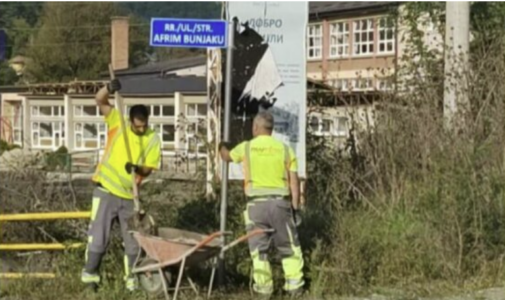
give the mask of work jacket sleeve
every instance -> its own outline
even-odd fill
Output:
[[[238,163],[242,162],[245,154],[245,143],[247,142],[242,142],[242,143],[238,145],[229,152],[230,157],[234,163]]]
[[[116,127],[120,126],[120,117],[119,113],[116,108],[112,108],[108,116],[105,117],[105,120],[107,125],[109,129],[110,130]]]
[[[294,152],[292,148],[290,146],[289,151],[289,161],[288,170],[291,172],[297,172],[298,167],[296,154]]]

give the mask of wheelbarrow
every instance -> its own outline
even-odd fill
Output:
[[[197,233],[171,228],[158,228],[158,236],[154,236],[134,231],[131,232],[146,255],[140,258],[140,253],[132,269],[132,273],[137,275],[140,285],[146,292],[153,294],[159,294],[163,292],[167,300],[169,300],[169,291],[173,291],[173,299],[176,300],[178,293],[181,288],[181,281],[186,268],[202,263],[207,260],[213,258],[215,259],[220,252],[224,252],[244,241],[256,235],[267,233],[273,231],[270,229],[256,229],[241,236],[223,247],[222,248],[218,238],[232,233],[228,232],[216,232],[206,236]],[[208,289],[208,297],[210,297],[216,269],[215,260],[212,271]],[[168,285],[172,280],[172,274],[178,267],[178,274],[175,288],[169,288]],[[198,290],[187,274],[186,277],[191,287],[198,295]]]

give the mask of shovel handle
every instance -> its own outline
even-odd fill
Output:
[[[115,105],[119,115],[121,130],[124,140],[127,156],[128,162],[133,163],[129,141],[128,142],[127,130],[123,114],[123,106],[122,97],[117,90],[114,95],[115,97]],[[140,205],[138,187],[135,178],[135,172],[132,172],[133,193],[134,209],[135,213],[139,214],[140,210]],[[115,80],[115,76],[112,64],[109,64],[109,73],[111,80]]]

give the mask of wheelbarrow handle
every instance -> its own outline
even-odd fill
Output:
[[[224,252],[235,246],[240,243],[247,240],[252,237],[257,235],[274,232],[274,229],[259,229],[259,228],[251,231],[246,234],[241,236],[235,240],[225,246],[221,249],[221,252]]]

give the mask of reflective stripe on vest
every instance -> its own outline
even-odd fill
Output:
[[[268,188],[264,187],[254,187],[253,182],[251,168],[251,157],[250,142],[245,142],[245,152],[243,164],[244,166],[244,172],[245,194],[249,196],[261,196],[274,195],[287,196],[290,194],[289,185],[289,153],[289,147],[284,144],[284,164],[285,170],[283,179],[285,186],[281,188],[281,187]]]

